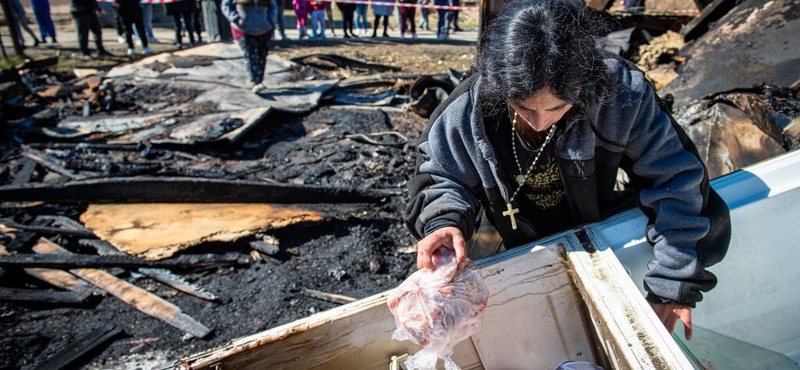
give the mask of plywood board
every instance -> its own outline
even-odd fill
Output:
[[[542,249],[535,252],[507,256],[503,261],[481,269],[491,294],[481,329],[473,338],[484,365],[487,369],[526,370],[538,369],[549,370],[568,360],[596,362],[592,355],[591,334],[581,299],[571,279],[565,264],[556,249]]]
[[[577,286],[587,306],[595,329],[610,363],[613,369],[622,370],[656,369],[671,370],[693,370],[692,366],[638,290],[626,271],[610,249],[601,246],[591,232],[581,230],[567,235],[569,242],[564,244],[567,252],[567,257]]]
[[[473,337],[458,344],[454,350],[453,360],[464,370],[498,369],[511,370],[551,369],[567,359],[592,360],[591,337],[576,288],[571,281],[565,264],[556,251],[538,248],[534,251],[522,248],[486,259],[480,265],[490,293],[490,299],[481,331]],[[387,369],[391,356],[417,352],[421,348],[407,341],[400,342],[390,339],[396,324],[385,302],[389,292],[381,294],[314,315],[280,327],[237,340],[223,347],[194,355],[181,361],[191,369],[214,369],[217,365],[227,370],[269,369],[274,370],[315,369],[322,370],[369,369],[382,370]]]
[[[214,241],[230,241],[259,232],[302,222],[314,222],[324,220],[319,212],[301,208],[280,207],[264,204],[156,204],[130,204],[90,205],[81,217],[81,222],[98,236],[122,251],[151,260],[166,258],[181,250],[203,242]]]

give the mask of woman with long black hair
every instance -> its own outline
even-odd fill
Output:
[[[716,277],[705,269],[724,258],[730,239],[730,215],[724,202],[709,185],[707,172],[692,143],[670,115],[641,71],[623,60],[596,48],[595,40],[604,29],[582,0],[519,0],[508,4],[489,24],[480,41],[477,61],[448,99],[434,113],[417,147],[418,169],[408,185],[411,201],[404,216],[407,227],[419,240],[417,267],[432,269],[431,256],[439,248],[454,249],[460,262],[467,256],[466,243],[483,219],[498,233],[505,248],[512,248],[577,225],[600,220],[629,205],[637,204],[650,219],[644,232],[654,248],[656,260],[650,264],[644,283],[649,303],[671,333],[679,318],[685,322],[687,338],[691,337],[691,310],[716,283]],[[631,178],[628,195],[614,191],[619,168]]]

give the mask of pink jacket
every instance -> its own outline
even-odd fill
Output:
[[[293,0],[293,5],[295,12],[298,17],[306,17],[311,11],[311,6],[308,0]]]

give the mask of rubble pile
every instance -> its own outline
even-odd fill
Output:
[[[164,361],[385,290],[400,283],[414,268],[414,241],[401,225],[405,184],[414,169],[413,145],[432,110],[455,85],[456,75],[418,76],[389,66],[320,54],[293,62],[271,59],[269,76],[275,88],[261,95],[252,94],[231,65],[239,48],[212,44],[209,50],[192,50],[201,56],[161,55],[86,77],[69,79],[38,69],[25,74],[33,95],[3,107],[8,123],[2,155],[0,170],[5,185],[0,188],[0,242],[5,260],[0,261],[4,315],[0,321],[16,328],[0,341],[5,349],[0,365],[27,369],[70,358],[62,353],[88,337],[103,350],[89,366],[106,367],[119,365],[121,356],[164,348]],[[75,320],[86,326],[80,331],[65,329]]]

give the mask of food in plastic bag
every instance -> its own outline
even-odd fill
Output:
[[[466,260],[461,269],[457,267],[455,252],[448,250],[433,253],[434,270],[421,270],[414,273],[392,292],[388,298],[388,304],[395,319],[397,328],[391,338],[398,340],[408,340],[425,348],[406,359],[405,365],[408,370],[434,370],[439,357],[444,360],[445,370],[461,370],[450,358],[456,344],[478,332],[483,314],[487,305],[488,291],[477,267],[472,261]]]

